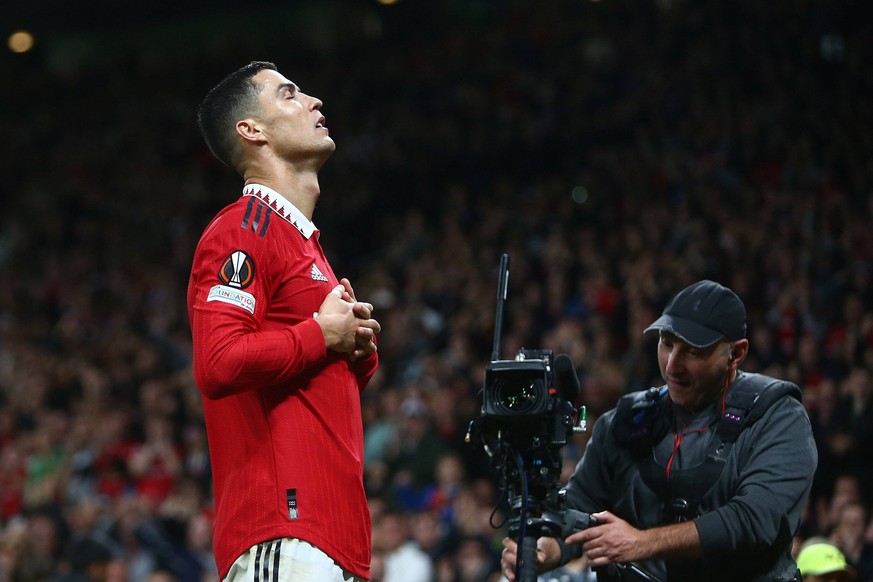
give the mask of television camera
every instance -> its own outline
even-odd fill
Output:
[[[563,508],[563,493],[560,489],[562,450],[574,433],[586,431],[585,406],[577,411],[575,404],[580,392],[579,381],[571,358],[564,353],[554,357],[551,350],[520,350],[511,361],[498,359],[504,306],[508,283],[508,254],[501,257],[492,361],[486,366],[480,416],[471,421],[466,440],[470,443],[477,439],[489,457],[508,500],[511,514],[508,519],[509,536],[519,543],[517,579],[523,582],[536,581],[536,545],[538,537],[547,536],[564,538],[595,523],[594,518],[587,513]]]
[[[466,438],[467,443],[477,440],[490,459],[509,504],[508,533],[518,544],[516,579],[522,582],[537,581],[536,562],[537,539],[545,536],[563,539],[598,523],[591,514],[565,507],[564,492],[561,488],[562,450],[573,434],[587,431],[586,407],[575,408],[580,392],[580,384],[573,361],[566,353],[554,356],[551,350],[519,350],[512,360],[499,360],[504,306],[507,294],[509,256],[503,253],[500,264],[493,350],[485,372],[480,416],[470,422]],[[601,572],[610,580],[660,582],[657,578],[635,563],[609,565]]]

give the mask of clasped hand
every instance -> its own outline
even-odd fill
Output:
[[[377,351],[375,339],[381,328],[377,320],[372,318],[373,304],[357,301],[352,286],[347,278],[343,278],[337,286],[328,293],[316,314],[316,319],[322,330],[327,348],[333,351],[348,354],[353,361],[369,355]]]

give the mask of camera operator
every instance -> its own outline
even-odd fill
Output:
[[[792,539],[799,527],[818,459],[809,421],[795,384],[737,369],[748,353],[745,308],[737,294],[721,285],[705,279],[683,290],[668,303],[661,317],[644,331],[659,331],[658,362],[665,386],[627,395],[596,423],[591,440],[568,485],[565,504],[570,508],[593,513],[598,523],[561,540],[542,536],[537,543],[537,570],[548,571],[583,553],[598,571],[598,580],[665,579],[671,581],[788,581],[800,578],[791,553]],[[515,580],[517,542],[507,538],[502,560],[503,572],[510,581]],[[639,564],[652,578],[631,573],[630,563]]]

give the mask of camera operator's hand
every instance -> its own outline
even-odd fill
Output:
[[[537,540],[537,563],[536,568],[538,573],[551,570],[558,566],[560,559],[561,551],[557,541],[553,538],[547,537],[542,537]],[[517,543],[509,537],[503,539],[504,549],[501,556],[501,569],[503,574],[509,582],[514,582],[516,579],[517,554],[518,550]]]
[[[617,563],[628,563],[643,560],[669,558],[680,559],[701,557],[702,547],[696,525],[691,521],[643,530],[637,529],[624,520],[609,512],[605,511],[593,515],[599,524],[571,535],[565,540],[567,544],[582,543],[584,555],[589,559],[592,566],[597,567]]]
[[[640,540],[638,535],[642,532],[608,511],[592,514],[597,520],[597,525],[571,535],[565,540],[567,544],[576,543],[582,543],[584,554],[591,562],[593,566],[601,566],[614,563],[630,562],[641,558],[638,552]]]

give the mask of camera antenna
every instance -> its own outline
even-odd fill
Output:
[[[501,257],[498,280],[498,287],[496,307],[495,323],[494,340],[491,360],[495,361],[499,360],[500,353],[500,342],[502,334],[504,305],[506,300],[507,295],[509,268],[509,254],[503,253]]]

